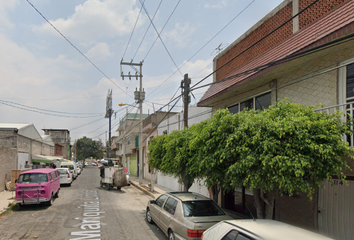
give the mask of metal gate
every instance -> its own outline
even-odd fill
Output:
[[[354,181],[347,180],[347,185],[339,180],[334,180],[333,184],[327,181],[324,184],[325,188],[320,188],[319,192],[318,207],[318,225],[320,233],[331,237],[337,240],[354,240]]]

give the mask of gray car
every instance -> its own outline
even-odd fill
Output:
[[[185,192],[171,192],[160,195],[156,200],[150,200],[147,205],[146,214],[146,219],[149,224],[156,223],[163,232],[167,235],[170,240],[178,239],[199,240],[205,230],[217,223],[223,220],[234,219],[229,216],[211,199],[197,193]]]

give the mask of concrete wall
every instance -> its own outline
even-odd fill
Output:
[[[17,148],[19,152],[24,152],[32,154],[31,151],[31,140],[28,138],[18,135],[17,137],[18,139],[17,144]]]
[[[42,152],[42,143],[37,141],[32,141],[32,154],[35,155],[43,155]]]
[[[6,181],[10,181],[11,179],[11,170],[16,169],[17,157],[17,149],[15,148],[8,147],[4,146],[0,146],[0,191],[3,191],[5,188],[5,184],[4,180],[7,173],[7,177]]]

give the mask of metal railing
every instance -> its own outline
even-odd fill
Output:
[[[349,103],[345,103],[328,107],[318,108],[313,111],[318,112],[322,112],[330,114],[330,113],[341,112],[341,118],[343,122],[347,122],[348,118],[353,116],[354,102],[347,102]],[[349,146],[353,148],[354,146],[354,135],[347,135],[343,134],[343,136],[342,136],[344,141],[349,143]],[[351,130],[353,131],[353,126],[351,126]]]

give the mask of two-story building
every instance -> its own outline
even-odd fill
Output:
[[[131,174],[135,176],[140,176],[138,175],[139,163],[139,152],[140,148],[139,144],[140,124],[140,115],[137,113],[127,113],[120,121],[119,126],[117,130],[119,134],[118,139],[114,142],[122,147],[116,151],[116,156],[121,159],[121,163],[126,167]],[[142,118],[143,120],[148,117],[148,114],[142,114]],[[146,137],[143,135],[143,139]],[[144,142],[142,145],[144,146]]]
[[[232,113],[236,113],[246,108],[261,109],[287,97],[295,103],[317,106],[322,103],[327,107],[326,111],[340,110],[345,113],[351,109],[354,98],[354,0],[285,0],[276,8],[214,58],[214,84],[209,87],[197,105],[215,109],[228,108]],[[319,188],[312,201],[300,193],[294,197],[278,196],[275,202],[275,219],[314,229],[341,240],[353,239],[354,233],[354,216],[353,212],[354,192],[354,175],[352,171],[346,171],[349,187],[334,179],[333,187],[330,183],[325,182],[325,188]],[[219,201],[222,206],[228,205],[244,214],[247,208],[254,205],[252,193],[241,186],[232,193],[227,195],[219,194]],[[348,159],[348,163],[354,170],[354,162]],[[353,147],[353,140],[348,143]]]
[[[44,131],[45,135],[50,135],[55,144],[55,147],[54,156],[61,156],[65,159],[71,159],[70,135],[70,131],[66,129],[41,129]]]

